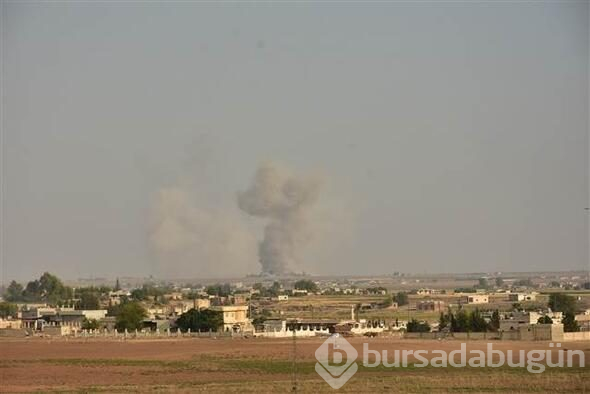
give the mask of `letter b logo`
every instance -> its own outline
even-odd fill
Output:
[[[315,355],[318,361],[315,365],[315,370],[332,388],[337,389],[343,386],[357,371],[358,367],[355,361],[358,355],[356,349],[345,339],[341,337],[330,337],[316,350]]]

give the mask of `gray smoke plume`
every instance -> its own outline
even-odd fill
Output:
[[[302,246],[308,242],[311,236],[308,220],[310,209],[318,198],[321,183],[317,176],[300,176],[294,175],[272,163],[264,163],[258,169],[249,188],[245,191],[238,193],[237,201],[239,208],[250,215],[263,218],[268,221],[265,227],[263,240],[259,243],[258,252],[263,272],[276,275],[286,273],[297,265],[299,252]]]

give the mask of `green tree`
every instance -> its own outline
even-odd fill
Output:
[[[578,323],[575,319],[575,314],[571,311],[567,311],[566,313],[565,311],[562,321],[564,328],[564,332],[576,332],[580,331],[580,328]]]
[[[313,281],[306,279],[302,279],[297,281],[296,281],[294,285],[294,288],[298,290],[306,290],[311,293],[319,291],[317,286]]]
[[[39,287],[41,298],[42,300],[54,305],[60,303],[64,302],[72,297],[72,289],[64,285],[60,279],[56,276],[49,273],[50,272],[46,272],[39,278]]]
[[[177,320],[176,324],[181,331],[186,331],[190,328],[191,331],[216,331],[223,325],[223,316],[222,312],[206,309],[200,310],[192,309],[182,314]]]
[[[539,317],[537,321],[538,324],[553,324],[553,321],[549,316],[545,315],[540,317]]]
[[[40,301],[41,297],[41,293],[39,281],[37,280],[33,280],[35,281],[29,281],[26,286],[23,292],[23,300],[29,302],[33,302]]]
[[[553,311],[564,312],[564,313],[569,312],[575,313],[577,307],[575,298],[566,294],[562,293],[553,293],[549,295],[549,300],[548,304],[549,308]]]
[[[487,289],[489,286],[488,280],[485,278],[479,278],[478,283],[478,288],[485,289]]]
[[[47,272],[46,272],[37,280],[28,282],[23,293],[23,300],[29,302],[46,302],[53,305],[63,304],[63,303],[72,298],[72,288],[65,286],[59,278]]]
[[[453,332],[469,332],[471,327],[470,324],[470,320],[469,316],[465,310],[461,309],[456,313],[455,318],[455,327],[453,327]]]
[[[450,319],[448,315],[442,312],[440,313],[439,322],[439,331],[441,331],[445,329],[450,326]]]
[[[426,322],[420,322],[415,319],[412,319],[407,325],[407,332],[416,332],[420,333],[425,332],[429,332],[432,330],[431,329],[430,325]]]
[[[255,325],[259,325],[263,323],[271,317],[271,312],[267,309],[262,309],[260,313],[258,313],[253,316],[252,323]]]
[[[407,293],[403,292],[399,292],[394,296],[394,300],[398,305],[399,306],[407,305],[409,302]]]
[[[147,296],[147,292],[146,292],[145,288],[136,288],[131,291],[131,299],[135,301],[142,301],[146,300]]]
[[[17,305],[7,302],[0,302],[0,318],[4,318],[11,317],[15,318],[17,317],[18,309]]]
[[[91,330],[98,329],[100,326],[99,322],[95,319],[88,319],[84,318],[84,320],[82,324],[82,329],[89,330]]]
[[[497,309],[493,311],[490,322],[489,326],[492,331],[496,331],[499,330],[500,326],[500,315],[498,310]]]
[[[118,307],[115,326],[117,330],[133,330],[142,328],[142,322],[148,314],[145,309],[139,302],[130,302],[119,305]]]
[[[22,285],[13,280],[12,280],[6,290],[5,297],[7,301],[15,302],[18,301],[22,301],[23,299],[23,291],[24,289]]]
[[[476,307],[476,309],[472,311],[469,315],[469,331],[476,332],[483,332],[487,331],[488,325],[484,318],[482,316],[480,311]]]
[[[89,290],[91,291],[84,291],[80,296],[80,300],[77,306],[77,309],[84,310],[95,310],[100,309],[100,301],[99,296],[95,291]]]
[[[495,277],[495,281],[496,287],[500,288],[503,287],[504,283],[504,281],[501,277],[497,277],[496,279]]]
[[[391,306],[393,303],[393,298],[391,295],[387,295],[384,300],[381,304],[381,305],[383,308],[387,308]]]

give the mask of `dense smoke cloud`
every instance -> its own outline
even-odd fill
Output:
[[[271,274],[285,274],[297,265],[299,253],[302,246],[308,242],[311,236],[310,226],[308,225],[310,209],[314,204],[319,194],[321,183],[317,176],[305,176],[295,175],[272,163],[264,163],[258,169],[249,188],[243,192],[239,192],[237,200],[239,208],[250,215],[266,219],[267,223],[264,230],[264,238],[259,244],[258,253],[263,272]]]

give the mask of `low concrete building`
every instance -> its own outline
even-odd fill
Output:
[[[43,331],[48,327],[64,327],[68,329],[62,332],[73,332],[81,330],[85,320],[95,320],[99,321],[105,318],[108,310],[76,310],[72,308],[34,308],[30,310],[23,311],[22,318],[23,327],[31,329]]]
[[[485,294],[474,294],[472,295],[464,296],[463,301],[468,304],[485,304],[489,303],[489,296]]]
[[[289,298],[288,295],[278,295],[278,301],[288,301]]]
[[[106,318],[107,310],[73,310],[69,311],[58,311],[56,322],[56,325],[64,326],[72,328],[74,330],[80,330],[85,320],[94,320],[99,321],[105,317]]]
[[[563,316],[563,312],[551,312],[544,314],[536,312],[513,312],[500,319],[500,324],[499,331],[506,331],[517,330],[523,327],[527,327],[531,325],[537,325],[540,317],[547,316],[552,319],[554,325],[560,325]]]
[[[527,301],[535,301],[537,293],[509,293],[508,296],[508,301],[514,302]]]
[[[263,331],[256,331],[253,335],[259,336],[279,338],[300,337],[327,336],[336,331],[337,321],[332,320],[296,319],[286,320],[270,319],[263,323]]]

